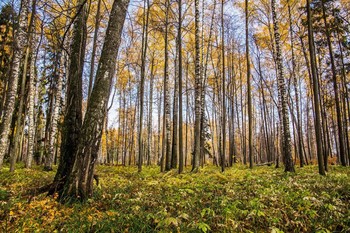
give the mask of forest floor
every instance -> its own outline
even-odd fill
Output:
[[[184,174],[178,175],[175,170],[167,173],[160,173],[158,167],[146,168],[139,174],[136,167],[97,166],[97,172],[100,178],[100,185],[95,187],[94,197],[85,203],[79,203],[62,205],[53,197],[48,197],[44,194],[29,199],[23,195],[28,189],[48,184],[53,178],[55,171],[45,173],[41,166],[28,170],[20,167],[13,173],[9,173],[7,166],[0,173],[0,232],[192,232],[350,232],[350,169],[332,165],[326,177],[319,176],[315,166],[298,168],[296,174],[285,174],[283,170],[272,167],[257,167],[252,170],[242,166],[230,167],[222,174],[219,168],[210,166],[202,169],[197,174],[191,174],[187,168]]]

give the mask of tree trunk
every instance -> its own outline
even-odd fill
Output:
[[[282,141],[283,153],[285,164],[285,172],[295,172],[292,156],[291,139],[289,125],[289,119],[287,105],[286,89],[285,84],[283,68],[280,41],[279,27],[277,19],[276,10],[276,5],[275,0],[271,0],[272,15],[273,21],[275,41],[276,54],[276,58],[278,79],[278,86],[279,100],[281,108],[282,132]]]
[[[170,120],[170,104],[169,81],[169,69],[168,65],[169,57],[168,55],[169,51],[168,52],[169,46],[168,42],[169,34],[168,36],[169,26],[169,21],[170,1],[166,0],[165,31],[165,44],[164,75],[164,120],[163,133],[164,131],[163,140],[164,147],[162,159],[163,161],[165,156],[165,171],[169,171],[171,168],[171,142],[170,127],[171,129]]]
[[[331,63],[332,75],[332,79],[335,97],[335,102],[336,112],[338,131],[339,148],[339,152],[338,157],[340,157],[341,165],[343,166],[347,166],[346,159],[344,143],[343,126],[340,102],[338,86],[337,80],[337,76],[334,58],[332,44],[327,19],[325,5],[325,0],[321,0],[322,6],[322,15],[324,23],[325,28],[325,32],[328,46],[329,54]]]
[[[308,37],[310,56],[311,71],[313,90],[314,103],[315,115],[315,124],[316,140],[316,144],[318,161],[319,173],[322,175],[326,175],[323,162],[322,143],[321,121],[321,117],[319,97],[319,92],[318,79],[316,69],[316,65],[315,52],[313,35],[312,22],[312,18],[310,6],[310,0],[307,0],[306,6],[307,8],[307,13],[308,33]]]
[[[28,73],[28,62],[29,64],[29,70],[31,67],[33,61],[29,58],[34,59],[35,53],[33,50],[33,39],[35,31],[34,24],[35,17],[36,11],[36,0],[32,1],[30,18],[28,27],[27,36],[27,41],[23,66],[21,85],[19,99],[19,105],[17,114],[17,118],[15,128],[16,128],[13,146],[14,147],[10,156],[10,171],[13,172],[15,168],[15,164],[18,159],[22,157],[22,149],[24,134],[24,129],[25,121],[23,117],[26,113],[25,103],[27,99],[26,98],[26,94],[27,72],[29,77],[31,69]]]
[[[253,129],[252,120],[253,116],[252,115],[252,106],[251,85],[251,70],[250,65],[249,44],[249,23],[248,0],[245,0],[245,26],[246,54],[247,74],[247,86],[248,116],[248,134],[249,160],[249,167],[253,169],[253,159],[254,155],[253,152],[253,148],[252,129]]]
[[[82,127],[78,146],[76,150],[75,159],[72,171],[68,175],[68,177],[64,185],[63,191],[60,196],[60,200],[69,201],[70,198],[83,200],[91,196],[93,183],[94,169],[102,134],[103,124],[105,116],[107,105],[111,90],[111,85],[115,70],[115,65],[123,27],[128,5],[130,0],[115,0],[111,10],[109,22],[107,27],[105,40],[102,51],[97,71],[95,84],[91,94],[91,100],[88,104],[86,113]]]
[[[52,170],[53,160],[54,162],[55,149],[55,145],[57,141],[58,131],[58,124],[60,115],[61,101],[62,90],[64,74],[64,60],[63,51],[58,53],[59,58],[58,59],[60,60],[59,67],[59,71],[57,77],[55,97],[52,116],[51,117],[51,123],[49,141],[48,149],[47,154],[48,152],[47,157],[45,161],[45,170],[50,171]]]
[[[178,19],[179,17],[178,28],[178,65],[179,95],[179,168],[178,172],[179,174],[183,172],[184,166],[184,158],[183,137],[183,114],[182,110],[183,106],[183,102],[182,95],[183,97],[182,86],[182,0],[178,0],[178,8],[179,12]]]
[[[193,157],[192,172],[197,172],[199,168],[200,162],[200,132],[201,110],[201,84],[202,80],[200,70],[200,45],[199,22],[199,0],[195,0],[195,118],[194,141],[194,150]]]
[[[172,144],[171,164],[171,168],[173,169],[177,168],[178,158],[178,120],[179,112],[178,114],[179,106],[179,83],[177,77],[180,74],[177,72],[181,72],[183,71],[176,70],[175,74],[175,81],[174,86],[175,84],[174,90],[173,109],[173,132],[172,139],[173,137]],[[176,46],[176,54],[175,61],[177,57],[179,52],[178,50],[178,46]],[[178,44],[180,39],[181,38],[176,38]],[[176,69],[178,60],[175,63],[175,69]]]
[[[226,80],[225,73],[225,41],[224,34],[225,36],[224,29],[224,0],[222,0],[221,5],[221,32],[222,58],[222,115],[222,143],[221,166],[221,171],[224,172],[226,163],[225,161],[226,149],[226,105],[225,101],[226,97],[226,86],[225,88],[226,83],[225,78]]]
[[[288,9],[289,25],[290,37],[292,60],[292,70],[291,74],[293,81],[295,96],[295,101],[297,114],[296,119],[297,117],[297,125],[296,123],[297,131],[297,137],[298,135],[297,145],[300,162],[300,167],[304,167],[304,159],[302,145],[302,126],[300,116],[299,98],[298,85],[297,78],[295,72],[296,66],[294,50],[294,38],[292,23],[292,16],[291,11],[290,0],[288,0]]]
[[[76,15],[77,13],[77,18],[75,19],[71,44],[70,52],[69,71],[67,80],[66,105],[65,116],[62,129],[61,154],[58,169],[55,178],[56,182],[66,178],[70,174],[73,167],[78,145],[78,141],[81,136],[82,114],[82,76],[86,43],[86,20],[87,16],[85,0],[79,0]]]
[[[31,47],[32,47],[32,54],[30,66],[30,72],[29,89],[28,94],[29,98],[28,103],[29,101],[28,116],[28,146],[27,155],[25,163],[26,168],[30,168],[32,166],[32,162],[34,155],[34,149],[35,141],[34,143],[35,133],[35,115],[34,111],[36,88],[36,76],[35,72],[36,66],[36,58],[37,60],[36,53],[34,53],[34,52],[36,48],[36,40],[35,36],[34,36]]]
[[[148,43],[148,32],[149,10],[149,6],[150,8],[149,0],[144,0],[144,5],[143,24],[142,43],[141,64],[140,96],[140,107],[139,126],[138,147],[138,154],[139,152],[138,161],[138,172],[141,172],[142,170],[143,159],[144,155],[142,147],[143,143],[142,141],[143,133],[143,123],[144,101],[144,93],[145,75],[146,59]],[[146,1],[147,3],[147,10],[146,7]]]
[[[93,87],[94,80],[95,64],[96,50],[97,44],[97,40],[100,22],[100,15],[101,1],[103,0],[98,0],[96,13],[95,20],[95,27],[93,40],[93,44],[91,58],[90,69],[90,73],[88,91],[88,100],[90,96],[91,95],[91,91]]]
[[[6,95],[6,100],[4,112],[3,117],[0,128],[0,169],[1,169],[3,162],[4,157],[6,153],[8,146],[8,142],[13,114],[14,114],[15,102],[18,86],[18,81],[20,70],[20,65],[23,53],[23,49],[26,42],[26,32],[28,24],[27,18],[28,14],[29,0],[21,0],[21,11],[19,15],[19,21],[18,28],[15,33],[14,37],[13,52],[13,57],[11,69],[9,78],[8,89]]]

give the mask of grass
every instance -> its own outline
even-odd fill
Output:
[[[178,175],[175,171],[160,173],[157,167],[146,168],[139,174],[136,167],[124,167],[100,166],[96,170],[100,177],[100,186],[95,188],[94,197],[86,202],[69,205],[61,205],[52,197],[41,195],[33,198],[29,203],[27,198],[22,196],[27,189],[49,183],[56,172],[44,172],[40,166],[30,170],[20,168],[11,174],[6,167],[0,172],[0,232],[350,232],[350,169],[332,165],[327,177],[317,175],[317,167],[313,166],[297,169],[297,174],[285,174],[283,170],[270,167],[258,167],[251,170],[242,166],[232,167],[221,173],[217,167],[205,167],[195,174],[190,174],[188,169],[184,174]]]

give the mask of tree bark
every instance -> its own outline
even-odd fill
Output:
[[[102,51],[97,71],[95,84],[91,94],[91,101],[89,101],[81,132],[79,143],[76,150],[74,165],[71,173],[69,173],[62,192],[59,200],[68,201],[72,198],[75,199],[83,200],[91,196],[93,183],[94,169],[102,134],[104,116],[106,112],[107,105],[111,90],[111,85],[115,70],[115,65],[123,27],[129,2],[129,0],[115,0],[111,10],[109,22],[107,27],[105,40]]]
[[[169,46],[168,42],[169,34],[168,36],[169,28],[169,21],[170,1],[166,0],[165,31],[165,45],[164,64],[165,62],[164,69],[164,120],[163,133],[164,131],[163,140],[164,147],[162,159],[163,161],[165,155],[165,171],[169,171],[171,168],[171,142],[170,127],[171,129],[170,120],[170,104],[169,81],[169,69],[168,65],[169,57],[168,52]]]
[[[251,85],[251,71],[250,64],[249,43],[249,23],[248,0],[246,0],[245,3],[245,22],[246,50],[246,54],[247,74],[247,86],[248,116],[248,134],[249,160],[249,167],[253,169],[253,157],[254,157],[252,133],[253,128],[252,121],[253,116],[252,115],[252,106]]]
[[[324,166],[323,161],[322,142],[321,121],[320,103],[319,98],[319,90],[317,73],[316,69],[316,65],[315,52],[313,35],[312,20],[312,14],[310,6],[310,0],[307,0],[306,6],[307,10],[308,35],[309,48],[310,54],[310,61],[311,71],[313,90],[314,103],[315,115],[315,125],[316,139],[316,143],[318,162],[319,171],[320,175],[326,175]]]
[[[18,81],[20,70],[20,65],[23,53],[23,49],[26,42],[26,32],[28,25],[28,21],[27,21],[29,2],[28,0],[21,0],[21,11],[19,15],[19,21],[18,28],[15,33],[14,37],[13,52],[13,57],[11,69],[9,78],[8,89],[6,95],[6,100],[3,118],[1,123],[0,130],[0,169],[2,168],[3,160],[8,148],[8,142],[10,131],[12,118],[14,113],[15,103],[18,86]]]
[[[87,17],[86,6],[86,0],[80,0],[77,4],[77,18],[75,19],[71,44],[70,52],[69,71],[67,79],[66,105],[65,115],[62,130],[61,153],[58,169],[55,178],[55,182],[66,178],[68,174],[70,174],[73,167],[76,151],[77,151],[78,141],[81,136],[82,114],[82,76],[86,43],[86,21]]]
[[[329,26],[327,20],[325,5],[325,0],[321,0],[322,6],[322,15],[324,23],[325,28],[325,32],[328,46],[329,54],[331,63],[332,75],[332,79],[335,97],[335,101],[336,113],[338,130],[339,150],[339,155],[342,167],[347,165],[345,151],[343,130],[343,126],[340,102],[339,94],[339,90],[337,80],[337,76],[334,58],[333,49],[329,30]]]
[[[221,171],[224,172],[226,164],[225,160],[226,156],[226,105],[225,100],[226,98],[226,86],[225,88],[226,83],[225,78],[226,80],[225,69],[225,40],[224,35],[225,37],[224,26],[224,0],[222,0],[221,5],[221,32],[222,58],[222,115],[222,144],[221,165]]]
[[[143,133],[143,123],[144,101],[144,93],[145,75],[146,59],[148,43],[148,32],[149,10],[149,6],[150,8],[149,0],[144,0],[144,8],[143,23],[142,44],[141,65],[140,96],[140,107],[139,126],[138,147],[138,154],[139,152],[138,161],[138,172],[141,172],[142,170],[143,159],[144,155],[142,147],[143,143],[142,141]],[[147,10],[146,7],[146,1],[147,3]]]
[[[183,97],[182,84],[182,33],[182,0],[178,0],[178,8],[179,14],[178,19],[179,17],[178,26],[178,65],[179,95],[179,168],[178,172],[180,175],[183,171],[184,167],[184,158],[183,137],[183,114],[182,110],[183,106],[183,102],[182,95]]]
[[[276,8],[276,4],[275,0],[271,0],[272,15],[273,21],[275,41],[276,55],[277,70],[278,78],[279,100],[281,108],[282,132],[282,145],[283,153],[285,164],[285,172],[295,172],[292,156],[291,140],[289,124],[289,119],[287,105],[286,89],[285,84],[283,68],[282,59],[280,40],[279,27],[277,19]]]
[[[52,166],[54,161],[55,149],[55,145],[57,140],[58,132],[58,124],[60,115],[61,101],[62,90],[64,74],[64,60],[63,51],[61,51],[58,56],[60,61],[59,65],[59,69],[57,77],[55,97],[52,116],[51,117],[51,124],[49,138],[48,153],[47,157],[45,161],[45,170],[50,171],[52,170]]]
[[[36,89],[36,76],[35,72],[36,66],[37,53],[35,52],[36,46],[37,41],[35,35],[34,37],[31,44],[32,54],[30,68],[29,90],[28,92],[29,100],[28,99],[29,104],[28,113],[28,146],[27,155],[25,163],[25,167],[27,168],[31,168],[34,155],[34,148],[35,144],[34,140],[35,136],[35,114],[34,110]]]
[[[197,172],[199,168],[200,162],[200,150],[201,152],[200,143],[200,133],[201,111],[201,85],[202,79],[200,69],[200,44],[199,21],[199,0],[195,0],[195,118],[194,141],[194,148],[192,168],[192,172]]]
[[[100,23],[100,15],[101,1],[103,0],[98,0],[96,16],[95,17],[95,27],[93,41],[93,45],[91,57],[90,69],[90,73],[88,91],[88,100],[90,96],[91,95],[91,91],[93,87],[94,79],[95,65],[95,61],[97,44],[97,40]]]

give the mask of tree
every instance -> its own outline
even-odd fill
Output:
[[[183,114],[182,110],[183,106],[183,101],[182,97],[183,93],[182,88],[183,83],[182,82],[182,0],[178,0],[178,9],[179,13],[178,18],[178,37],[177,35],[178,41],[178,69],[179,89],[179,168],[178,172],[179,174],[183,172],[184,165],[184,161],[183,134]]]
[[[289,119],[287,107],[287,102],[285,82],[282,62],[282,58],[280,40],[279,27],[277,19],[276,8],[276,0],[271,0],[271,5],[273,24],[275,40],[276,58],[277,67],[279,100],[281,109],[282,139],[282,145],[283,153],[285,164],[285,172],[295,172],[292,155],[291,140],[289,125]]]
[[[15,103],[18,86],[17,84],[18,82],[20,71],[20,65],[23,53],[23,49],[26,44],[26,39],[28,24],[27,16],[28,17],[29,0],[21,0],[21,11],[19,15],[18,27],[15,33],[14,39],[12,64],[9,78],[7,94],[6,95],[6,102],[5,106],[4,113],[0,127],[0,169],[2,166],[4,157],[7,151],[8,145],[8,136],[10,132],[12,118],[14,113]]]
[[[314,43],[313,33],[312,20],[312,14],[310,6],[310,2],[311,1],[307,0],[306,4],[307,12],[308,37],[310,59],[311,73],[313,92],[314,101],[315,121],[316,143],[318,163],[319,173],[321,175],[326,175],[323,162],[322,143],[321,119],[320,107],[319,94],[319,88],[318,83],[319,83],[317,75],[316,66],[315,52]]]
[[[201,85],[202,79],[200,71],[200,44],[199,21],[199,0],[195,0],[195,113],[194,146],[193,159],[192,168],[192,172],[194,172],[198,171],[200,163],[200,155],[201,151],[200,144],[200,132],[201,110]]]
[[[166,0],[165,5],[165,29],[164,40],[165,44],[164,53],[164,84],[163,82],[164,87],[163,91],[164,97],[164,108],[163,119],[164,117],[163,124],[163,149],[162,162],[162,166],[164,166],[161,170],[169,171],[171,168],[171,136],[170,127],[171,129],[170,120],[170,104],[169,81],[169,50],[168,52],[169,46],[169,40],[168,42],[169,34],[169,19],[170,5],[170,1]],[[165,167],[164,165],[165,161]]]
[[[9,73],[11,66],[11,62],[13,51],[12,52],[13,34],[13,26],[14,18],[16,17],[16,13],[13,8],[10,4],[6,4],[1,10],[0,15],[0,28],[4,29],[0,31],[0,66],[0,120],[2,117],[2,115],[6,98],[6,92],[8,84],[8,79]]]
[[[69,71],[67,81],[67,92],[66,97],[67,105],[62,130],[61,154],[58,169],[55,177],[55,181],[58,182],[63,179],[66,179],[67,175],[71,173],[73,167],[76,151],[77,153],[79,138],[81,137],[82,115],[82,76],[84,61],[86,42],[86,19],[87,15],[86,0],[80,0],[77,4],[77,10],[74,25],[70,51],[71,52],[69,64]]]
[[[333,50],[329,28],[327,20],[327,18],[325,6],[325,0],[321,0],[322,8],[322,15],[324,23],[325,28],[325,32],[327,41],[329,54],[331,63],[332,77],[333,86],[334,90],[335,98],[336,111],[338,130],[339,151],[339,155],[342,166],[347,166],[346,159],[344,141],[343,136],[344,138],[343,129],[343,124],[341,110],[339,94],[339,90],[337,80],[337,75],[335,63],[334,58]]]
[[[249,0],[245,0],[245,32],[246,40],[245,38],[246,54],[247,75],[247,84],[248,112],[248,134],[249,154],[249,167],[253,169],[253,156],[254,158],[253,149],[253,144],[252,133],[253,129],[252,120],[253,117],[252,112],[252,106],[251,85],[251,70],[250,65],[249,44],[249,10],[248,12],[249,6],[248,7]]]
[[[226,149],[226,105],[225,101],[226,97],[226,90],[225,84],[226,86],[225,77],[225,41],[224,20],[224,0],[222,0],[221,5],[221,36],[222,56],[222,115],[222,144],[221,165],[221,171],[224,172],[226,163],[225,161]]]
[[[296,63],[294,47],[294,35],[292,21],[291,4],[290,0],[287,0],[288,12],[289,29],[290,35],[291,55],[292,65],[291,76],[293,80],[294,89],[295,95],[295,101],[296,107],[297,121],[296,123],[298,140],[297,144],[297,151],[299,155],[300,163],[300,167],[304,167],[304,160],[302,144],[303,144],[302,133],[302,125],[300,113],[299,101],[299,97],[298,84],[296,74]]]
[[[64,184],[60,193],[60,200],[68,202],[71,198],[76,199],[83,200],[91,196],[93,191],[93,185],[94,169],[101,140],[104,118],[111,89],[110,89],[115,70],[115,65],[123,27],[129,2],[129,0],[115,0],[113,3],[107,28],[106,35],[97,71],[95,84],[91,93],[91,98],[88,104],[86,113],[82,127],[80,137],[75,151],[73,164],[71,172],[65,174]]]
[[[138,172],[142,172],[143,156],[143,150],[142,148],[143,144],[142,139],[143,123],[144,95],[145,73],[146,59],[148,43],[148,29],[149,15],[150,9],[149,11],[150,5],[149,0],[144,0],[144,6],[143,25],[142,40],[141,65],[140,96],[140,106],[139,127],[138,148],[139,155],[138,160]],[[146,1],[147,3],[147,9],[146,6]]]
[[[35,144],[34,139],[35,133],[35,118],[34,107],[35,103],[36,85],[36,69],[37,51],[36,47],[38,42],[37,41],[37,37],[34,35],[32,35],[31,44],[30,43],[32,53],[31,54],[31,58],[29,76],[29,81],[28,100],[29,104],[28,113],[28,144],[27,157],[25,163],[26,168],[31,168],[32,162],[34,155],[34,148]],[[36,1],[33,1],[33,8],[32,15],[33,22],[30,23],[34,24],[35,22],[34,23],[35,11],[35,7]],[[35,30],[34,27],[29,27],[33,30],[29,33],[35,34]]]

